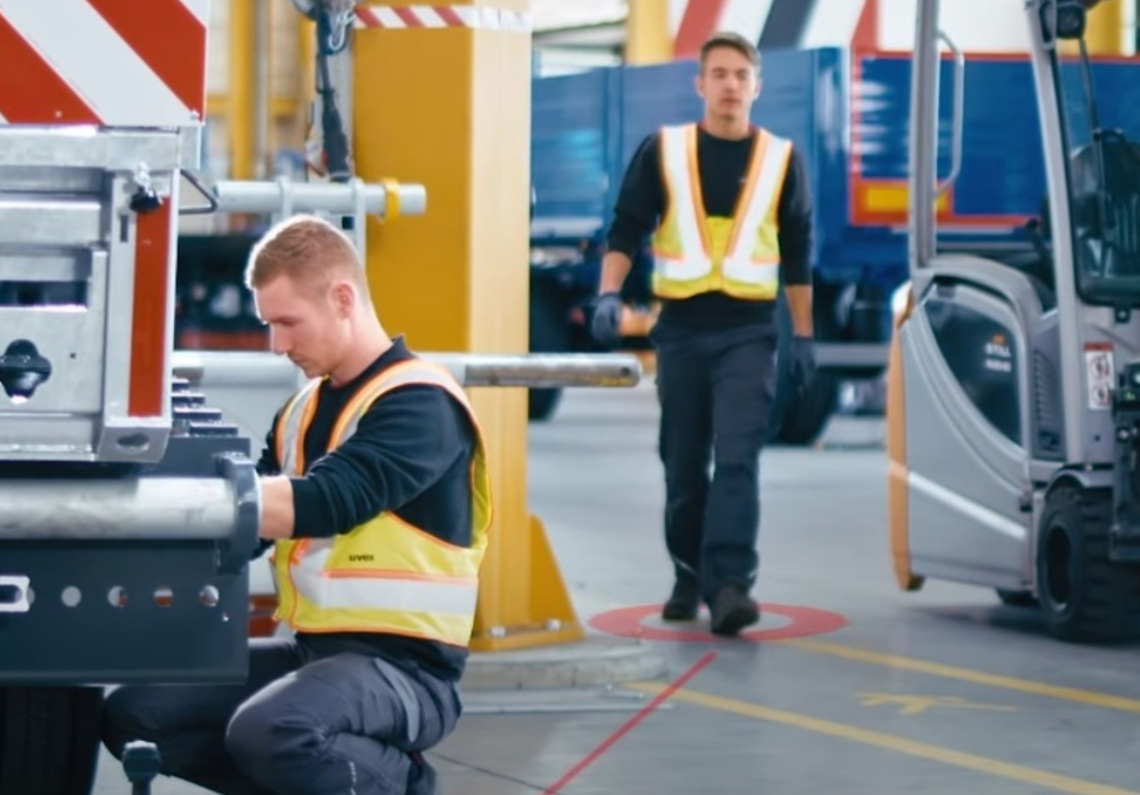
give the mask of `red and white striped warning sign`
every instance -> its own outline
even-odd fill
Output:
[[[480,6],[464,5],[432,6],[428,5],[401,6],[360,5],[355,10],[354,27],[359,29],[376,28],[437,28],[460,27],[517,32],[529,32],[532,26],[530,14],[521,12]]]
[[[12,124],[49,124],[76,123],[115,126],[177,126],[204,116],[206,91],[207,0],[0,0],[0,119]]]

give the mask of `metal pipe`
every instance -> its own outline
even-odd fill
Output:
[[[638,384],[642,373],[641,362],[632,354],[506,354],[432,353],[421,353],[424,359],[446,367],[463,386],[513,386],[543,388],[574,387],[628,387]],[[174,375],[185,378],[196,388],[240,387],[249,389],[279,386],[287,391],[296,388],[305,382],[299,371],[288,359],[268,352],[175,350],[173,354]]]
[[[641,363],[635,356],[618,354],[521,354],[517,355],[424,353],[423,358],[446,367],[462,385],[476,387],[523,387],[546,388],[571,387],[629,387],[638,384],[641,374]]]
[[[144,477],[113,479],[16,479],[0,481],[0,539],[134,540],[194,540],[227,539],[233,535],[239,519],[239,503],[234,484],[225,478]]]
[[[273,181],[219,181],[215,186],[220,211],[235,213],[277,213],[285,216],[301,212],[322,212],[344,215],[355,214],[362,204],[365,213],[386,217],[397,215],[422,215],[426,208],[426,191],[423,185],[399,183],[367,184],[357,178],[347,183],[321,183],[293,182],[283,177]]]

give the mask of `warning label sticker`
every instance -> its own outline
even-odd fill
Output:
[[[1086,379],[1088,392],[1088,406],[1090,410],[1111,410],[1115,376],[1111,342],[1091,342],[1085,344]]]

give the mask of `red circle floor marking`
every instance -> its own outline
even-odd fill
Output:
[[[644,625],[643,620],[650,616],[660,615],[661,604],[648,604],[616,609],[595,615],[587,622],[591,627],[608,634],[630,638],[669,641],[693,641],[698,642],[727,639],[713,634],[707,629],[680,629],[681,625],[695,627],[695,622],[679,624],[677,629],[660,626]],[[756,629],[739,632],[736,638],[755,641],[770,640],[784,640],[834,632],[847,626],[847,619],[840,614],[808,607],[763,603],[761,607],[763,622],[768,616],[777,615],[790,620],[786,624],[768,629]]]

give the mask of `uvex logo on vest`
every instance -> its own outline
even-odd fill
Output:
[[[374,555],[370,554],[349,554],[349,562],[370,562],[374,560]]]

